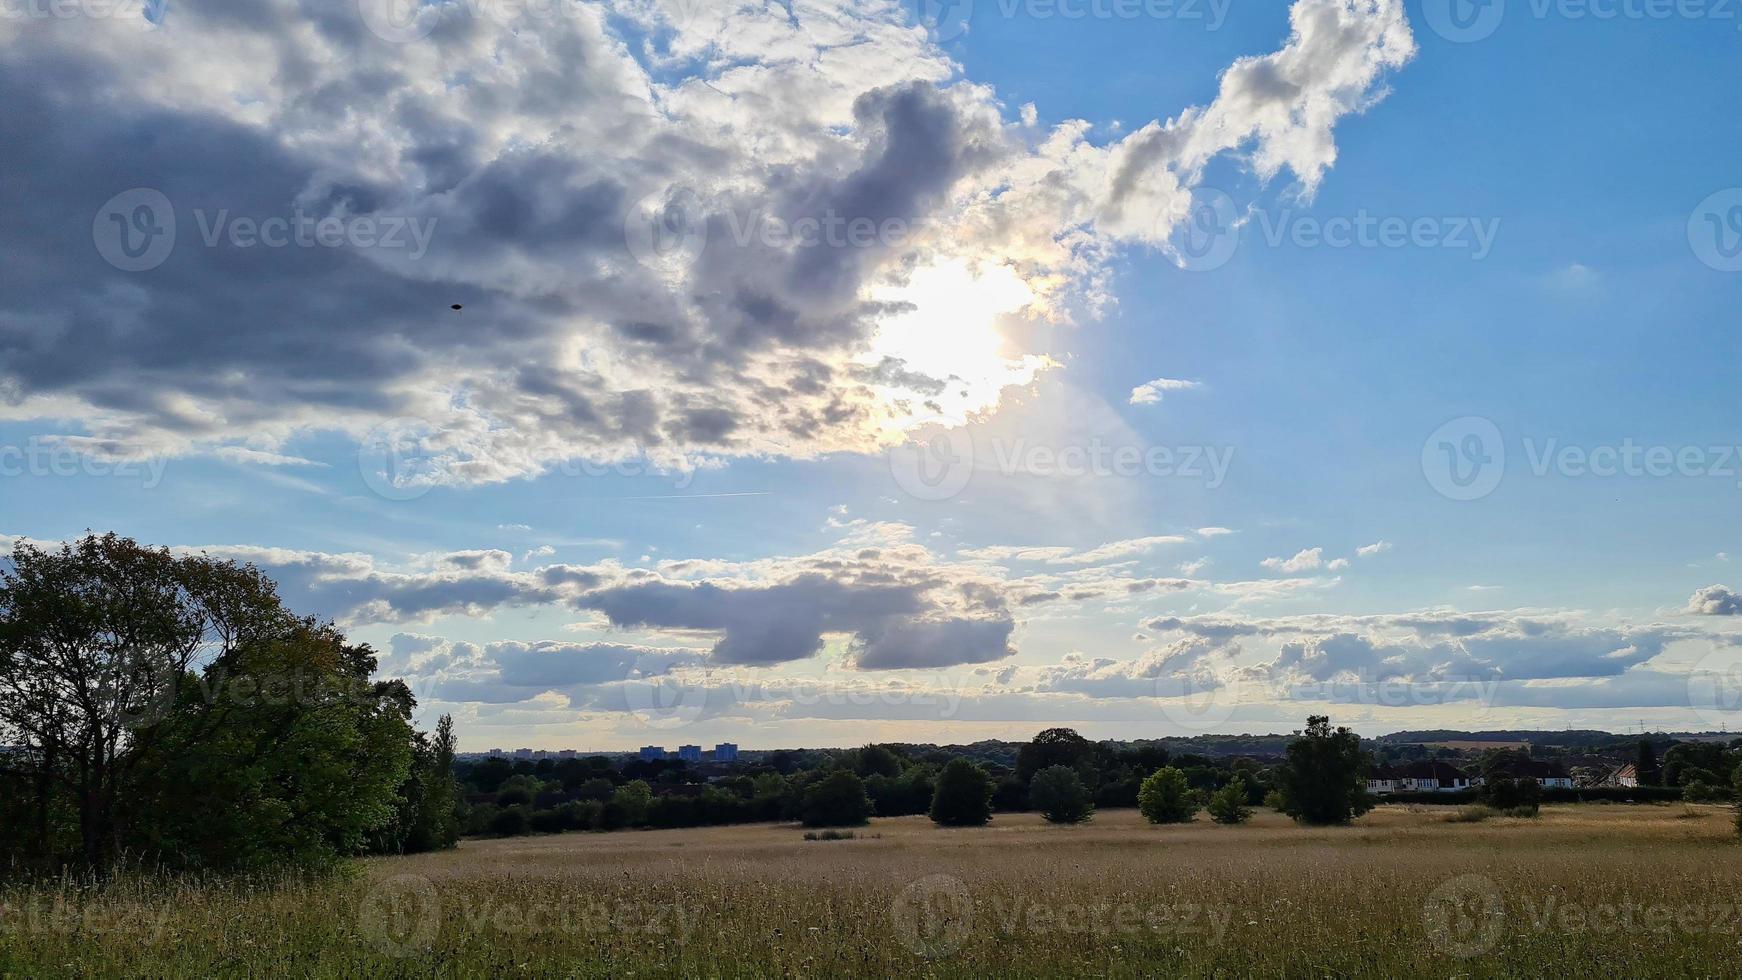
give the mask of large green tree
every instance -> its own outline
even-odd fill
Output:
[[[802,820],[805,825],[814,827],[857,826],[867,822],[873,808],[862,781],[852,770],[836,770],[807,788],[803,798]]]
[[[1040,811],[1046,820],[1053,823],[1079,823],[1089,819],[1095,810],[1092,797],[1075,770],[1060,764],[1038,771],[1030,783],[1028,796],[1031,806]]]
[[[421,744],[425,769],[408,803],[415,734],[409,719],[415,702],[403,683],[371,680],[377,663],[369,647],[350,644],[334,627],[295,617],[282,607],[272,582],[251,566],[151,548],[112,534],[92,535],[49,551],[20,541],[0,568],[0,744],[9,744],[7,781],[29,794],[28,802],[4,808],[26,818],[0,835],[12,858],[50,865],[78,862],[101,868],[125,853],[170,866],[252,868],[287,862],[322,865],[377,844],[399,814],[410,814],[438,842],[452,838],[438,818],[423,818],[424,804],[445,794],[450,814],[455,795],[432,777],[435,767],[451,767],[452,727]]]
[[[1070,728],[1052,728],[1041,732],[1019,749],[1017,761],[1017,777],[1026,784],[1031,781],[1035,773],[1052,766],[1059,765],[1075,768],[1094,757],[1095,745]]]
[[[1139,810],[1152,823],[1179,823],[1192,821],[1197,808],[1197,801],[1193,796],[1185,773],[1177,767],[1164,767],[1157,770],[1143,781],[1139,790]]]
[[[991,821],[991,800],[995,787],[994,782],[983,768],[967,759],[959,757],[948,762],[939,774],[929,812],[932,821],[944,826],[981,826]]]
[[[1344,824],[1371,808],[1372,802],[1364,787],[1370,763],[1355,733],[1344,727],[1332,729],[1328,716],[1310,716],[1305,730],[1295,732],[1296,737],[1287,748],[1284,762],[1277,772],[1277,787],[1282,796],[1283,811],[1301,823],[1320,825]]]

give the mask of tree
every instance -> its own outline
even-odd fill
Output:
[[[1515,780],[1503,774],[1497,774],[1485,779],[1481,794],[1483,801],[1492,808],[1510,816],[1537,816],[1540,811],[1542,792],[1540,783],[1535,779],[1526,777]]]
[[[1142,782],[1139,792],[1139,811],[1153,824],[1191,822],[1197,807],[1184,772],[1176,767],[1161,767]]]
[[[1251,817],[1251,810],[1247,803],[1249,790],[1245,777],[1236,774],[1226,785],[1211,796],[1207,808],[1212,820],[1219,824],[1231,825],[1245,823]]]
[[[1095,809],[1089,793],[1074,769],[1059,764],[1037,772],[1029,787],[1029,798],[1032,806],[1040,811],[1047,821],[1054,823],[1079,823],[1089,819]]]
[[[284,636],[240,648],[207,667],[197,694],[190,683],[159,727],[160,734],[136,753],[137,764],[124,809],[128,850],[151,855],[164,863],[219,868],[256,869],[283,863],[321,867],[381,844],[381,834],[405,808],[398,792],[410,775],[413,757],[412,695],[401,681],[371,682],[377,663],[370,647],[351,645],[332,627],[301,623]]]
[[[1641,739],[1638,745],[1635,764],[1638,784],[1642,786],[1657,786],[1662,784],[1662,772],[1657,759],[1654,747],[1649,739]]]
[[[892,751],[881,745],[872,744],[859,749],[854,755],[854,771],[862,777],[867,777],[879,775],[890,777],[900,776],[902,769],[901,759]]]
[[[850,770],[836,770],[809,787],[804,794],[802,816],[803,825],[814,827],[853,826],[866,824],[873,809],[862,780]]]
[[[1331,729],[1328,716],[1309,716],[1306,730],[1295,732],[1296,737],[1287,747],[1284,764],[1277,770],[1277,786],[1283,797],[1283,811],[1299,822],[1316,825],[1343,824],[1371,808],[1372,802],[1364,788],[1369,761],[1360,746],[1359,736],[1346,728]]]
[[[1094,745],[1070,728],[1052,728],[1040,732],[1031,742],[1024,744],[1018,752],[1017,767],[1017,777],[1026,784],[1032,780],[1034,774],[1042,769],[1057,765],[1075,768],[1093,756]]]
[[[627,825],[638,825],[644,822],[652,806],[653,796],[649,784],[642,780],[632,780],[616,790],[611,801],[619,805]]]
[[[938,777],[929,812],[931,819],[941,826],[983,826],[991,820],[991,799],[995,786],[993,781],[983,768],[964,758],[955,758],[945,765]]]
[[[118,822],[125,787],[133,777],[143,749],[162,735],[161,719],[200,656],[224,660],[245,646],[282,633],[292,620],[282,608],[271,582],[253,568],[199,556],[177,556],[112,534],[91,536],[48,552],[20,540],[13,545],[10,568],[0,567],[0,742],[20,746],[26,781],[35,790],[33,855],[54,859],[63,849],[49,837],[50,814],[64,808],[75,814],[79,854],[87,864],[104,865],[118,853],[128,829]]]

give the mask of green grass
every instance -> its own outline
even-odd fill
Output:
[[[890,975],[1349,976],[1735,975],[1742,960],[1742,854],[1727,809],[1706,806],[1687,819],[1681,806],[1547,806],[1535,820],[1496,816],[1477,823],[1447,823],[1448,808],[1381,808],[1347,828],[1307,829],[1265,810],[1246,825],[1147,825],[1132,811],[1101,811],[1089,826],[1049,826],[1035,815],[999,815],[988,828],[944,830],[921,818],[875,819],[868,835],[818,848],[795,827],[769,825],[466,842],[457,852],[365,861],[347,878],[243,884],[129,880],[94,889],[71,883],[0,889],[0,972],[7,975],[638,976]]]

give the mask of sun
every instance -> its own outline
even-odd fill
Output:
[[[1012,267],[999,264],[974,265],[963,259],[949,259],[916,270],[905,283],[876,290],[873,298],[882,302],[911,304],[911,309],[884,318],[874,335],[869,358],[873,364],[892,357],[901,361],[905,370],[947,383],[942,394],[918,393],[912,388],[890,384],[882,391],[887,402],[933,402],[940,410],[924,409],[891,421],[894,428],[905,429],[919,419],[943,420],[956,425],[997,405],[1004,387],[1027,384],[1049,361],[1041,356],[1011,353],[998,325],[999,318],[1022,311],[1036,302],[1037,294]]]

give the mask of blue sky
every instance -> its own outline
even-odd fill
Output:
[[[188,0],[145,31],[127,20],[30,16],[0,22],[0,76],[27,96],[2,110],[24,144],[0,191],[9,220],[0,334],[0,445],[8,446],[0,535],[56,542],[90,528],[260,562],[295,608],[336,618],[414,684],[428,713],[453,712],[467,745],[622,749],[649,742],[732,740],[751,747],[1018,736],[1059,723],[1102,737],[1287,729],[1320,710],[1368,732],[1425,727],[1721,727],[1737,715],[1742,381],[1742,126],[1742,21],[1732,16],[1593,17],[1578,7],[1508,3],[1491,35],[1459,42],[1440,33],[1448,5],[1332,0],[1171,8],[1170,16],[1060,18],[1046,5],[978,0],[964,34],[895,3],[424,5],[413,20],[383,20],[378,2],[249,2],[243,18]],[[176,229],[173,247],[136,269],[114,235],[141,205]],[[233,221],[332,220],[336,242],[262,247]],[[806,244],[795,219],[895,220],[899,234]],[[427,252],[382,243],[388,221],[430,228]],[[671,215],[686,238],[649,259],[650,224]],[[1611,450],[1638,454],[1615,476],[1589,472]]]

